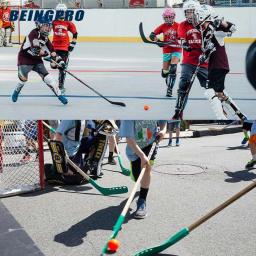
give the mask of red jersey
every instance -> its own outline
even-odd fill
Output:
[[[60,20],[56,20],[54,21],[53,22],[53,39],[52,43],[54,47],[55,50],[59,50],[68,51],[68,48],[70,44],[70,41],[68,32],[70,32],[73,34],[77,33],[76,27],[73,22],[69,21]]]
[[[163,39],[164,42],[171,42],[171,43],[179,45],[178,38],[178,30],[179,24],[175,22],[172,24],[168,24],[164,23],[162,24],[154,30],[154,33],[157,35],[163,33],[164,38]],[[178,48],[166,46],[164,47],[163,48],[163,53],[170,53],[177,52],[181,52],[181,48]]]
[[[190,52],[183,50],[183,57],[182,64],[185,64],[198,65],[199,59],[199,57],[202,53],[202,36],[200,32],[190,23],[186,21],[184,21],[180,23],[178,30],[178,35],[180,39],[184,39],[191,47],[193,51]],[[204,63],[200,66],[204,67],[208,67],[208,63]]]
[[[5,8],[1,8],[0,11],[0,21],[1,19],[3,23],[2,26],[4,28],[12,27],[11,26],[11,22],[9,21],[10,17],[11,9],[10,7],[6,7],[8,8],[3,9]]]

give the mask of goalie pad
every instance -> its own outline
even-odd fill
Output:
[[[223,111],[222,103],[221,102],[215,94],[215,91],[212,89],[206,89],[205,91],[205,95],[209,101],[212,109],[218,121],[219,120],[227,120],[227,118]]]
[[[107,145],[107,136],[102,134],[98,133],[94,139],[94,143],[93,143],[90,155],[89,163],[89,167],[92,175],[96,177],[100,176],[101,172],[101,165],[106,151]]]
[[[61,174],[63,173],[67,173],[68,172],[67,161],[63,143],[60,141],[50,140],[48,143],[52,158],[53,165],[56,171]]]

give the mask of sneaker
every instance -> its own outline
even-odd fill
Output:
[[[68,102],[68,101],[66,97],[62,95],[59,95],[58,98],[65,106]]]
[[[241,143],[242,146],[246,146],[247,143],[249,139],[246,137],[244,137]]]
[[[180,144],[179,140],[176,140],[176,145],[177,147],[181,145]]]
[[[137,219],[142,219],[146,217],[147,217],[146,202],[146,200],[141,198],[139,198],[137,202],[137,209],[134,214],[134,218]]]
[[[256,160],[253,159],[251,160],[246,164],[245,168],[248,169],[255,167],[253,166],[256,165]]]
[[[22,159],[21,158],[20,163],[25,164],[31,161],[31,156],[29,155],[24,155]]]
[[[112,165],[116,165],[117,164],[114,158],[112,157],[108,157],[108,164]]]
[[[172,89],[168,88],[167,90],[166,97],[172,97],[173,96],[172,93]]]
[[[20,93],[16,90],[15,89],[12,95],[12,101],[15,102],[17,101],[19,94]]]

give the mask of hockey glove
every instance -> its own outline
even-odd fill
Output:
[[[215,19],[212,24],[215,28],[216,29],[217,29],[221,26],[222,22],[222,19]]]
[[[35,56],[39,56],[41,48],[40,50],[40,47],[32,47],[27,51],[30,55]]]
[[[183,41],[182,45],[184,50],[188,52],[191,52],[192,50],[191,46],[185,41]]]
[[[156,34],[153,32],[151,32],[149,36],[150,40],[155,41],[156,39]]]
[[[72,41],[69,46],[68,49],[69,52],[72,52],[74,49],[76,45],[76,41]]]
[[[206,62],[207,58],[208,57],[204,54],[201,54],[199,57],[199,63],[202,64],[205,62]]]

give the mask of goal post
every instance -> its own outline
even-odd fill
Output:
[[[3,197],[39,190],[44,188],[44,164],[43,141],[43,126],[42,121],[22,120],[2,120],[0,123],[0,198]]]

